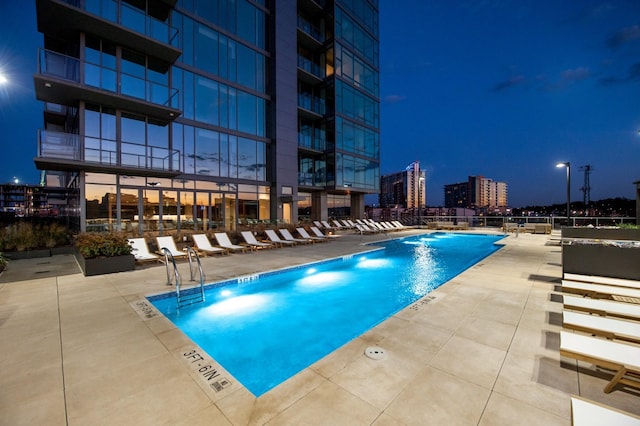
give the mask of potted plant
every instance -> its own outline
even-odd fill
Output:
[[[75,237],[76,258],[85,276],[98,275],[133,270],[135,267],[135,259],[131,252],[131,247],[128,240],[124,234],[115,232],[101,233],[88,232],[80,234]]]

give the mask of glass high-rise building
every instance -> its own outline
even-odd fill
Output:
[[[44,126],[39,135],[36,167],[47,172],[47,185],[67,187],[77,196],[69,200],[80,230],[120,229],[135,232],[217,228],[234,229],[239,223],[274,222],[296,223],[301,214],[317,220],[345,214],[360,217],[364,210],[364,195],[379,191],[379,142],[378,4],[376,0],[36,0],[38,27],[44,39],[34,80],[37,98],[44,102]]]

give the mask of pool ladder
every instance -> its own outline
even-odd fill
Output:
[[[189,263],[190,281],[196,281],[194,277],[194,271],[196,267],[199,273],[199,291],[189,292],[181,292],[182,280],[175,259],[170,250],[164,247],[160,250],[164,253],[167,276],[167,285],[172,285],[172,281],[175,280],[177,304],[178,308],[197,303],[205,302],[204,287],[204,280],[205,280],[203,268],[199,257],[196,251],[191,247],[186,248]]]

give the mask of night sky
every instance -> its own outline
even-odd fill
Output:
[[[633,182],[640,178],[640,1],[498,0],[380,0],[381,174],[399,171],[417,159],[427,173],[427,205],[443,205],[443,185],[465,181],[470,174],[508,183],[509,203],[512,207],[566,202],[566,171],[555,167],[558,161],[571,162],[572,201],[582,201],[583,174],[579,167],[591,165],[591,200],[613,197],[635,198]],[[0,70],[9,81],[0,86],[0,182],[9,182],[16,176],[21,182],[36,184],[40,178],[32,160],[36,154],[37,130],[42,127],[42,104],[35,100],[32,77],[36,70],[37,48],[42,46],[42,37],[36,30],[35,1],[0,1]]]

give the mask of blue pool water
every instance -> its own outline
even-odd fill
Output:
[[[153,304],[179,328],[255,395],[259,396],[412,303],[500,248],[495,242],[504,237],[487,235],[435,233],[375,244],[384,248],[372,252],[253,277],[236,280],[207,288],[206,302],[177,310],[175,298],[150,298]]]

